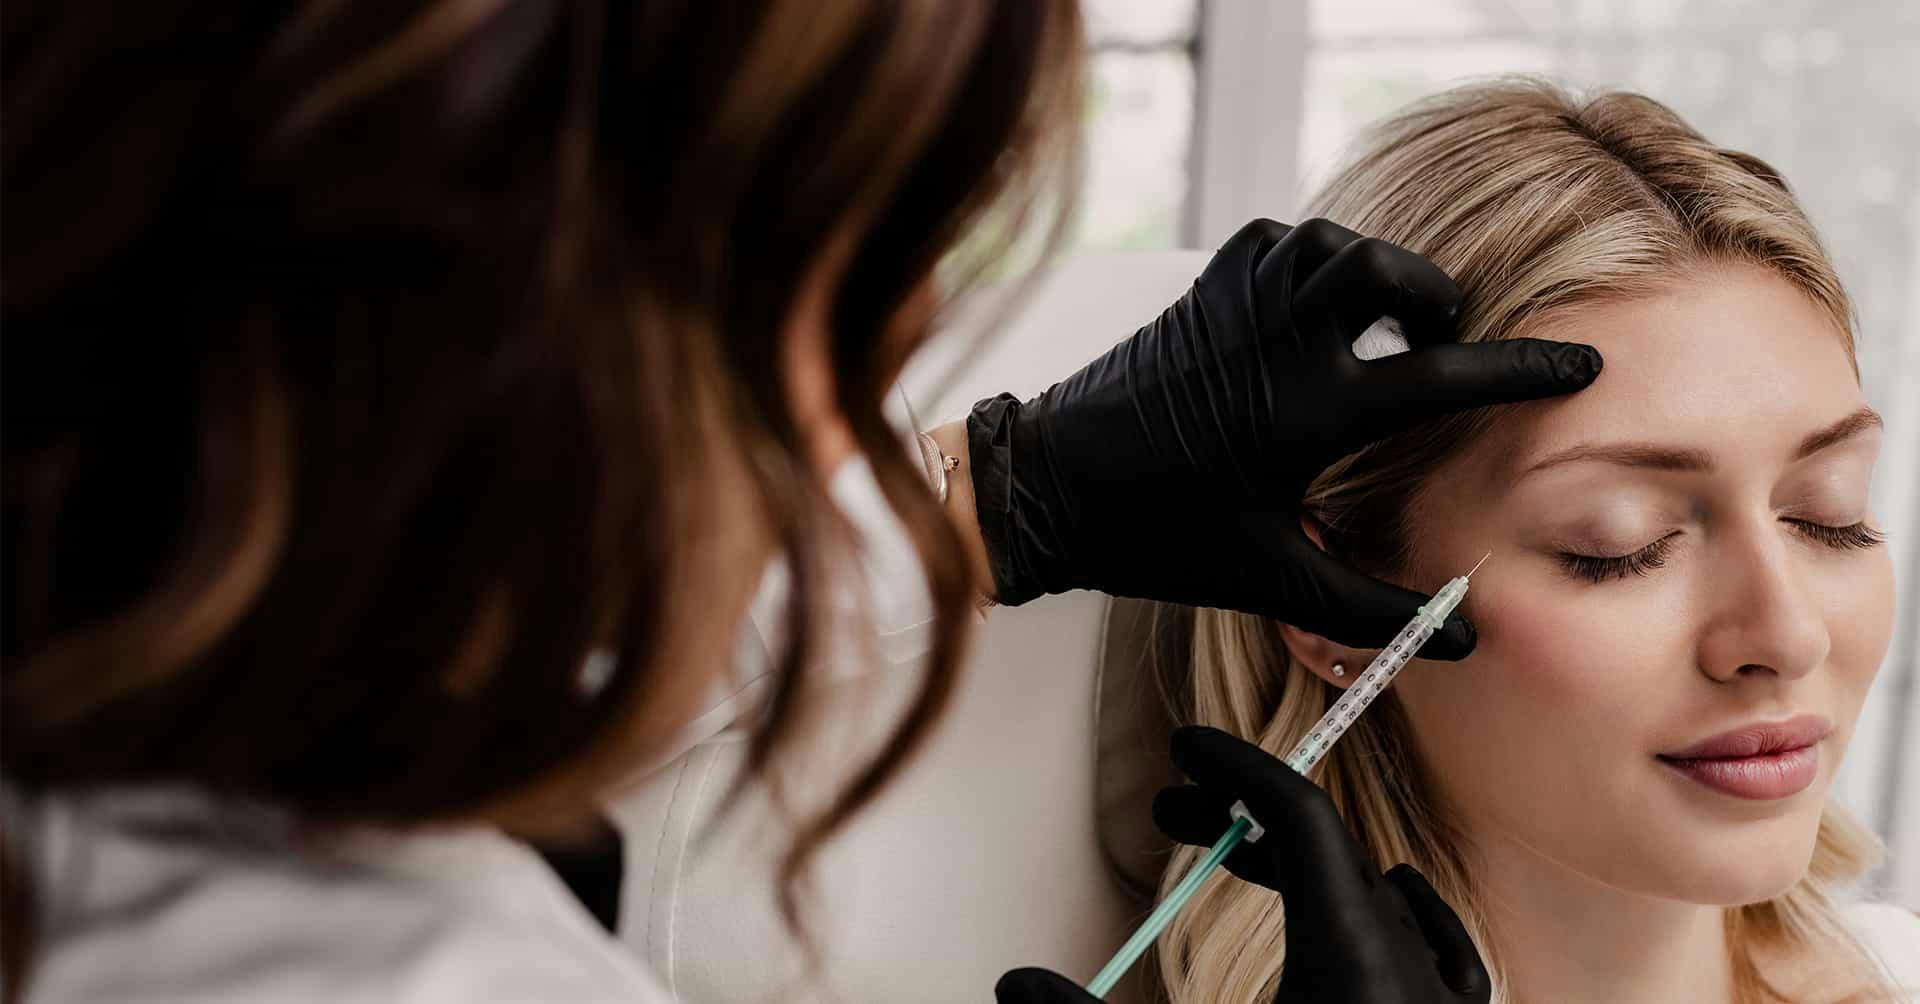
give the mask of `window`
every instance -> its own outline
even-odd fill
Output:
[[[1198,23],[1197,0],[1093,0],[1084,6],[1091,52],[1086,172],[1072,248],[1089,250],[1169,247],[1184,244],[1183,223],[1188,196],[1191,137],[1195,110],[1195,63]]]

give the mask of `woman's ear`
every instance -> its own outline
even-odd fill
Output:
[[[1323,680],[1339,689],[1346,689],[1371,662],[1378,652],[1366,652],[1339,644],[1312,632],[1289,624],[1281,624],[1280,629],[1283,642],[1294,659]],[[1301,518],[1302,531],[1318,548],[1325,549],[1321,526],[1304,513]]]
[[[1338,644],[1321,636],[1289,624],[1281,624],[1280,629],[1283,642],[1294,659],[1324,681],[1339,689],[1346,689],[1378,654]]]

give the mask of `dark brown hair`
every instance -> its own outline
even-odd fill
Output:
[[[832,295],[831,360],[839,409],[926,560],[939,626],[925,684],[884,747],[797,836],[783,868],[781,907],[795,924],[792,887],[812,849],[878,791],[944,705],[959,664],[969,589],[957,538],[881,414],[881,399],[927,323],[900,314],[953,245],[992,207],[1021,213],[1073,157],[1081,30],[1073,4],[1008,0],[785,0],[758,4],[549,0],[135,4],[10,2],[4,18],[4,276],[4,655],[0,745],[9,779],[31,790],[171,780],[283,805],[314,826],[490,820],[532,829],[576,817],[670,732],[727,651],[723,642],[771,550],[793,569],[788,646],[748,760],[757,774],[793,740],[822,576],[845,536],[793,418],[780,356],[794,299],[835,241],[852,248]],[[603,687],[584,689],[580,667],[602,646],[618,655]],[[18,977],[24,911],[9,910],[7,976]]]

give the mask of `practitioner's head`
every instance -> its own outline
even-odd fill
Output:
[[[1386,579],[1429,593],[1493,550],[1466,603],[1481,642],[1464,664],[1415,662],[1329,759],[1322,781],[1381,865],[1410,860],[1436,880],[1498,959],[1477,907],[1475,869],[1495,856],[1525,855],[1540,870],[1636,895],[1733,907],[1738,931],[1789,931],[1818,919],[1820,881],[1859,869],[1872,841],[1826,804],[1827,790],[1891,631],[1892,578],[1866,507],[1879,430],[1858,386],[1847,299],[1814,233],[1779,176],[1756,158],[1715,147],[1658,103],[1619,93],[1581,102],[1538,84],[1502,84],[1447,93],[1388,123],[1322,194],[1313,212],[1427,255],[1463,287],[1462,338],[1547,337],[1595,344],[1608,362],[1594,386],[1570,398],[1472,413],[1373,447],[1331,470],[1309,489],[1308,522],[1329,550]],[[1204,612],[1195,616],[1190,714],[1284,751],[1373,656],[1261,618]],[[1229,946],[1280,932],[1271,897],[1223,886],[1218,911],[1200,910],[1169,945],[1170,972],[1199,998],[1270,978],[1279,966]],[[1831,724],[1810,755],[1818,767],[1740,796],[1706,785],[1665,758],[1733,728],[1798,716]]]
[[[33,790],[165,782],[270,803],[307,825],[408,827],[485,820],[533,836],[571,838],[702,709],[768,561],[782,561],[789,586],[742,777],[774,784],[815,732],[808,715],[839,567],[857,552],[831,488],[835,462],[857,452],[922,557],[932,609],[927,673],[871,757],[832,766],[843,786],[796,802],[778,895],[796,925],[801,866],[921,745],[957,682],[973,592],[961,539],[900,444],[882,405],[904,362],[931,333],[935,271],[949,292],[966,268],[1070,204],[1083,48],[1076,4],[791,0],[750,4],[419,0],[224,4],[216,17],[187,17],[171,5],[68,0],[8,8],[0,52],[6,71],[0,325],[5,326],[0,754],[9,783]],[[30,912],[13,877],[0,881],[0,983],[18,984]]]

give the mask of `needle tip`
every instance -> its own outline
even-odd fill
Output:
[[[1469,572],[1467,577],[1469,578],[1481,568],[1490,557],[1492,552],[1490,550]]]

